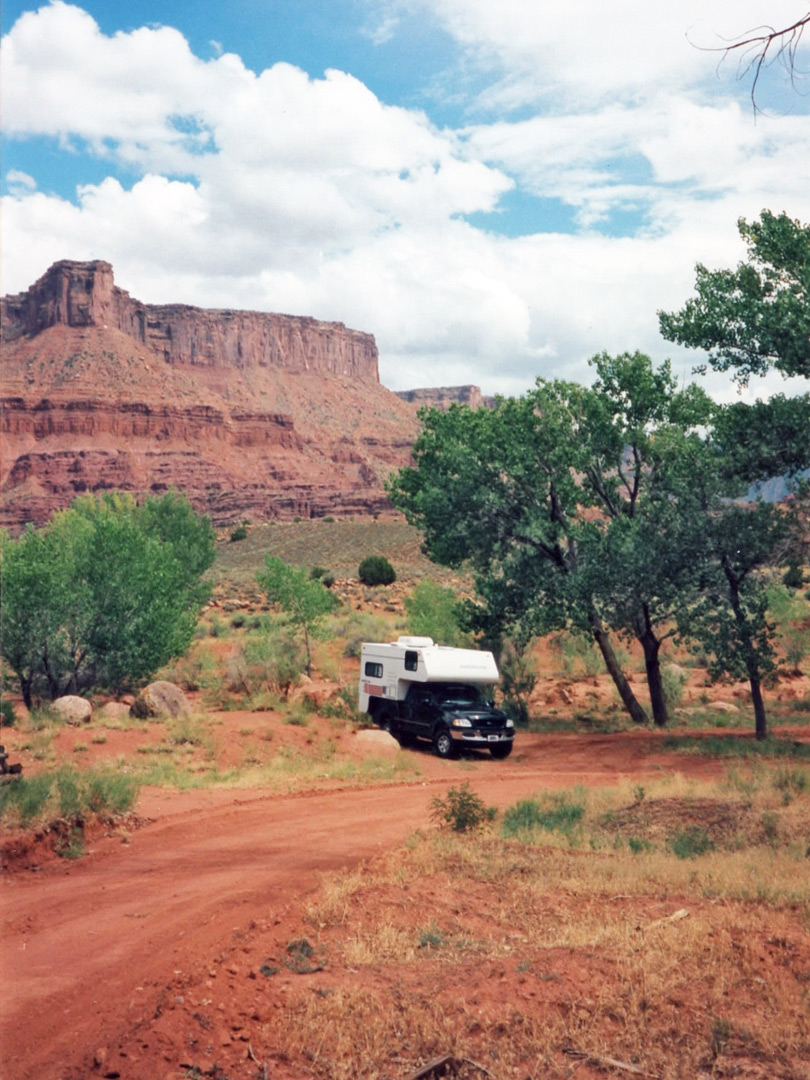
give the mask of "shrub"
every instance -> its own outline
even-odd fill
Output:
[[[405,599],[405,606],[408,616],[408,629],[411,634],[430,637],[438,643],[457,647],[469,645],[471,636],[462,630],[459,621],[459,604],[453,591],[429,579],[425,579],[416,586],[411,596]]]
[[[305,652],[302,644],[284,628],[270,627],[261,635],[252,636],[244,645],[242,655],[246,670],[239,672],[243,680],[242,691],[255,694],[263,690],[278,692],[286,698],[290,689],[297,681],[306,664]],[[232,678],[237,678],[235,665]]]
[[[803,572],[800,566],[795,563],[791,563],[784,573],[782,579],[783,584],[788,588],[794,590],[801,588],[804,582]]]
[[[138,784],[133,778],[110,770],[94,769],[81,772],[66,766],[55,772],[42,773],[31,778],[21,777],[13,783],[0,788],[0,816],[5,819],[12,818],[22,825],[60,820],[78,823],[86,813],[118,815],[130,810],[137,796]]]
[[[453,831],[463,832],[477,829],[492,816],[481,798],[469,789],[469,784],[465,783],[458,789],[450,788],[446,797],[435,796],[431,803],[431,817],[439,824],[448,824]]]
[[[7,699],[3,699],[0,703],[0,726],[11,727],[15,725],[17,718],[13,702]]]
[[[536,684],[536,671],[533,658],[530,651],[530,643],[517,640],[505,639],[500,656],[502,704],[504,711],[518,724],[527,724],[530,718],[529,711],[530,696]]]
[[[714,844],[707,832],[699,827],[692,827],[685,830],[677,832],[669,842],[670,849],[677,858],[682,859],[695,858],[713,850]]]
[[[248,533],[246,526],[242,524],[232,530],[230,534],[230,542],[237,542],[247,539]]]
[[[364,558],[359,565],[358,573],[359,581],[363,584],[369,586],[388,585],[393,583],[396,579],[396,573],[393,566],[383,555],[372,555]]]
[[[327,588],[331,588],[335,582],[335,577],[333,573],[325,568],[320,566],[313,566],[310,572],[310,579],[319,581]]]

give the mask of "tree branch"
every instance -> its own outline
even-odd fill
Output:
[[[794,83],[795,67],[797,53],[805,28],[810,22],[810,10],[805,15],[789,26],[780,28],[764,25],[747,32],[732,44],[720,47],[707,48],[698,46],[702,51],[721,52],[727,57],[733,53],[739,55],[741,71],[738,78],[742,78],[753,71],[753,79],[751,89],[752,106],[755,115],[760,111],[757,105],[756,92],[762,70],[766,64],[776,61],[781,61],[790,75],[791,83]]]

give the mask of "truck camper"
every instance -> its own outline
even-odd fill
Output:
[[[484,690],[498,682],[499,674],[492,652],[437,645],[430,637],[403,636],[390,643],[362,643],[359,690],[359,710],[369,715],[380,727],[394,735],[403,746],[419,739],[430,741],[439,757],[454,757],[463,747],[489,750],[493,757],[504,758],[511,753],[514,737],[513,721],[494,705]]]

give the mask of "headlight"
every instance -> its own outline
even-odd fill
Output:
[[[457,717],[452,718],[452,726],[459,728],[470,728],[472,725],[470,720],[464,717]]]
[[[514,723],[513,719],[509,718],[507,718],[505,725],[508,728],[514,728]]]

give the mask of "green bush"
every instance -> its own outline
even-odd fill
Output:
[[[247,539],[248,533],[246,526],[242,524],[232,530],[230,534],[230,542],[237,542]]]
[[[309,575],[311,580],[319,581],[327,588],[331,588],[335,582],[335,575],[327,569],[321,566],[313,566]]]
[[[792,562],[788,567],[784,573],[782,578],[782,582],[788,589],[795,590],[801,588],[804,583],[804,578],[802,570],[798,564]]]
[[[435,796],[431,803],[431,816],[436,823],[449,825],[453,831],[470,831],[478,828],[492,816],[481,798],[469,789],[469,784],[465,783],[458,789],[450,788],[446,797]]]
[[[714,849],[714,844],[707,832],[699,827],[692,827],[675,834],[669,842],[670,849],[677,858],[685,859],[698,857]]]
[[[358,574],[360,583],[369,586],[390,585],[396,580],[396,573],[393,566],[383,555],[372,555],[364,558],[359,565]]]
[[[13,702],[7,699],[3,699],[0,703],[0,726],[13,727],[17,720],[16,713]]]

